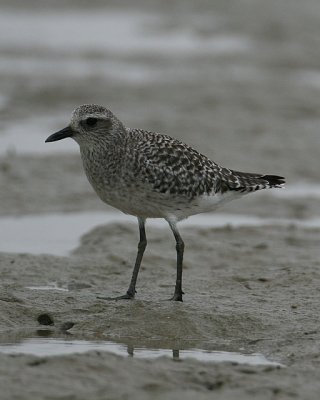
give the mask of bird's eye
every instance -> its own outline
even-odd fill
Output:
[[[86,119],[86,123],[88,126],[92,126],[96,125],[97,121],[97,118],[90,117]]]

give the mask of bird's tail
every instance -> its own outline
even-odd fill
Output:
[[[265,175],[261,174],[249,173],[242,172],[230,170],[230,174],[228,177],[228,189],[232,191],[236,191],[246,193],[268,188],[283,188],[285,183],[285,178],[280,176],[274,175]]]

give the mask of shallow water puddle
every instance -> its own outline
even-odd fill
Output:
[[[28,44],[29,48],[59,50],[69,51],[70,56],[93,51],[97,54],[125,55],[150,53],[155,54],[200,54],[246,52],[254,49],[254,43],[248,36],[234,35],[206,35],[206,39],[199,35],[191,26],[186,26],[182,29],[166,29],[166,19],[162,13],[146,12],[104,8],[78,10],[48,11],[33,9],[33,12],[22,10],[18,13],[8,10],[2,10],[0,17],[0,21],[3,32],[7,32],[6,39],[0,37],[0,47],[8,46],[12,49],[19,50],[24,47],[21,42],[21,38],[15,30],[10,28],[17,25],[24,34],[24,38]],[[203,24],[209,22],[202,16],[194,15],[194,19]],[[57,32],[56,25],[57,18],[61,26]],[[88,32],[83,32],[83,26],[89,26]],[[210,19],[210,26],[217,21]],[[34,30],[27,29],[32,25]]]
[[[65,339],[37,338],[26,339],[17,344],[10,343],[0,345],[0,352],[7,354],[27,354],[41,357],[83,353],[90,351],[101,351],[110,353],[125,357],[131,357],[147,359],[154,359],[165,356],[176,360],[180,360],[190,358],[205,362],[232,362],[240,364],[257,365],[269,365],[280,366],[279,363],[268,360],[261,354],[256,353],[252,354],[244,354],[235,352],[215,351],[209,351],[198,349],[190,349],[186,350],[157,348],[155,349],[129,346],[109,341],[63,340]]]
[[[59,286],[55,283],[49,283],[51,284],[40,286],[26,286],[26,289],[34,290],[38,290],[43,291],[52,290],[68,292],[69,290],[66,288],[61,287]]]
[[[88,232],[95,227],[102,224],[115,223],[136,224],[136,218],[117,212],[107,211],[109,212],[97,212],[67,213],[40,215],[30,215],[19,217],[4,217],[0,218],[0,251],[39,254],[67,255],[77,246],[82,235]],[[227,226],[233,227],[279,225],[283,226],[294,225],[309,228],[320,228],[320,218],[314,218],[310,220],[276,219],[261,218],[253,216],[231,214],[216,213],[212,214],[198,214],[180,223],[181,228],[189,226],[219,228]],[[158,219],[149,219],[148,225],[156,227],[163,227],[167,229],[167,224],[164,220]]]

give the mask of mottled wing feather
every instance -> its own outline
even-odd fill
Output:
[[[229,190],[233,190],[241,192],[246,193],[263,189],[268,188],[280,188],[284,186],[285,180],[283,177],[274,175],[268,175],[253,173],[249,173],[231,170],[232,174],[232,179],[228,181]]]
[[[272,175],[254,174],[254,173],[229,170],[231,174],[226,181],[226,185],[228,186],[228,190],[241,192],[244,193],[254,192],[254,191],[263,189],[272,188],[280,188],[284,186],[285,180],[282,176]]]
[[[191,199],[204,194],[208,194],[213,195],[217,193],[222,194],[231,191],[236,191],[244,194],[254,191],[269,188],[282,187],[284,183],[284,178],[278,176],[239,172],[227,168],[223,168],[189,146],[169,136],[146,131],[138,129],[129,130],[131,140],[130,147],[136,150],[132,156],[134,159],[134,169],[135,177],[141,179],[152,188],[152,190],[157,192],[186,197]]]
[[[220,181],[219,172],[222,168],[189,146],[171,137],[141,130],[136,129],[130,131],[132,135],[132,140],[135,140],[137,148],[134,168],[141,179],[152,186],[152,189],[158,192],[187,197],[191,199],[202,194],[214,192]]]

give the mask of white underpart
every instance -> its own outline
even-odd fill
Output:
[[[193,200],[189,203],[184,203],[181,210],[176,209],[175,211],[168,214],[168,217],[177,221],[185,219],[193,215],[213,211],[227,203],[235,199],[242,197],[245,194],[238,192],[227,192],[223,194],[219,193],[215,194],[205,194],[198,197]]]

